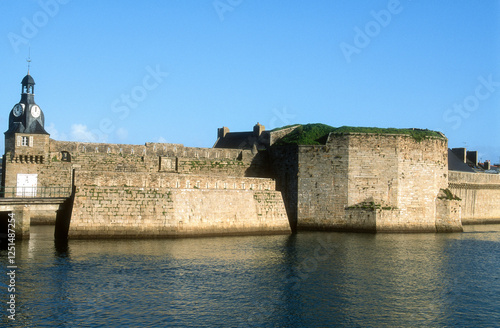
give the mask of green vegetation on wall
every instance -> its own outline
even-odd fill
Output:
[[[450,189],[446,188],[448,189],[441,189],[441,191],[445,194],[438,197],[439,199],[450,200],[454,200],[461,201],[461,198],[460,198],[452,193]]]
[[[342,134],[355,133],[386,134],[402,134],[411,136],[418,142],[430,137],[445,138],[442,134],[438,132],[425,129],[408,129],[386,128],[364,127],[354,127],[344,126],[336,128],[325,124],[317,123],[313,124],[309,124],[301,125],[290,133],[278,141],[276,145],[318,145],[325,144],[327,138],[330,133]],[[294,126],[296,125],[291,125],[271,130],[275,131]]]

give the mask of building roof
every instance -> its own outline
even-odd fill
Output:
[[[223,137],[218,139],[213,147],[215,148],[238,149],[251,149],[256,139],[253,132],[229,132]]]
[[[448,149],[448,169],[453,171],[457,171],[474,173],[475,171],[468,165],[461,160],[455,155],[451,149]]]
[[[23,79],[21,83],[22,85],[26,85],[30,84],[31,85],[35,85],[35,81],[34,80],[29,73],[23,78]]]
[[[34,121],[27,129],[21,122],[14,122],[10,125],[9,130],[4,133],[7,135],[11,135],[15,133],[23,133],[44,134],[49,134],[42,126],[38,121]]]
[[[24,132],[25,133],[46,134],[48,134],[43,127],[38,121],[34,121]]]
[[[25,129],[23,124],[20,122],[13,122],[9,127],[9,128],[5,133],[6,135],[10,135],[16,133],[20,133],[24,132]]]

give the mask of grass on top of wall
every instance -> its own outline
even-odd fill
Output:
[[[444,135],[438,132],[425,129],[415,129],[409,128],[405,129],[395,128],[358,127],[342,126],[337,128],[321,123],[314,123],[301,125],[281,139],[275,144],[280,145],[320,145],[325,144],[329,134],[332,133],[339,134],[358,133],[381,134],[402,134],[411,136],[418,142],[430,137],[445,138]],[[297,125],[290,125],[272,130],[273,132]]]

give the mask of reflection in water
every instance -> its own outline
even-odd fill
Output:
[[[53,227],[32,227],[31,240],[17,244],[18,326],[90,326],[95,327],[120,326],[154,326],[184,327],[188,326],[277,327],[376,326],[468,326],[493,325],[500,321],[500,226],[467,227],[463,234],[383,234],[305,233],[288,236],[274,236],[203,238],[164,240],[70,240],[67,244],[54,243]],[[0,273],[5,277],[6,256],[2,256],[3,261]],[[3,316],[2,325],[12,324]]]

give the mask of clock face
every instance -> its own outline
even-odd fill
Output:
[[[41,112],[40,108],[36,105],[33,105],[31,108],[31,114],[34,118],[38,118],[40,116]]]
[[[13,113],[15,117],[19,117],[23,112],[24,108],[23,108],[22,104],[16,104],[13,109]]]

